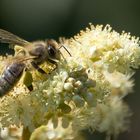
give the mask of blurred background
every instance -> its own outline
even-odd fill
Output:
[[[102,25],[110,24],[116,31],[121,32],[123,29],[127,32],[131,32],[131,34],[136,36],[140,36],[140,9],[139,4],[140,6],[140,0],[10,0],[0,0],[0,28],[7,30],[29,41],[37,40],[38,39],[53,38],[57,40],[60,37],[64,37],[69,38],[78,33],[81,29],[85,29],[88,25],[89,21],[95,25],[98,24],[104,24]],[[134,88],[134,93],[130,95],[125,99],[128,103],[130,107],[133,112],[133,116],[131,118],[131,128],[129,132],[124,133],[119,136],[119,140],[140,140],[140,97],[139,93],[140,89],[140,73],[139,69],[134,76],[136,84]],[[102,135],[97,133],[91,134],[85,130],[84,134],[87,138],[87,140],[95,139],[98,140],[104,140],[104,134]],[[4,44],[0,44],[0,54],[12,53],[12,50],[8,49],[8,46]]]

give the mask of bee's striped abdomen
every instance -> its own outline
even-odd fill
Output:
[[[25,67],[25,64],[23,63],[14,63],[12,64],[5,69],[1,77],[0,78],[0,97],[1,97],[8,93],[14,86],[20,78],[21,75]]]

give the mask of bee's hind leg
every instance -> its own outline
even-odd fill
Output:
[[[25,69],[25,71],[23,79],[23,84],[27,87],[29,91],[32,91],[33,89],[33,85],[32,84],[33,80],[32,75],[28,70],[29,69]]]

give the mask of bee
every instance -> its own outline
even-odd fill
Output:
[[[60,48],[62,47],[70,54],[64,46],[60,46],[55,40],[51,39],[50,39],[43,41],[39,41],[29,42],[9,32],[2,29],[0,29],[0,42],[2,43],[6,43],[14,45],[18,45],[22,47],[23,48],[19,51],[18,52],[14,58],[13,62],[8,65],[3,72],[0,78],[0,97],[1,97],[7,94],[16,84],[19,80],[23,72],[27,67],[27,61],[30,60],[30,62],[31,66],[35,68],[39,72],[43,74],[47,74],[46,73],[43,69],[39,67],[39,65],[46,61],[48,61],[53,64],[57,65],[57,63],[60,59],[60,55],[62,55],[61,51],[60,53]],[[28,83],[30,84],[26,84],[27,87],[30,91],[34,89],[33,88],[32,83]]]

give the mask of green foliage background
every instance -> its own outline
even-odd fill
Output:
[[[140,7],[139,9],[140,1],[138,0],[0,0],[0,28],[7,30],[29,41],[40,39],[51,38],[57,39],[63,36],[69,38],[78,33],[82,29],[88,26],[89,21],[94,24],[104,24],[102,25],[110,24],[116,31],[121,32],[123,29],[127,32],[131,32],[131,34],[136,36],[140,36]],[[128,102],[133,113],[130,132],[127,132],[119,137],[119,140],[136,140],[140,138],[140,132],[139,134],[140,124],[140,108],[139,110],[140,102],[140,97],[139,93],[140,89],[140,71],[138,70],[136,75],[134,76],[136,84],[134,91],[134,94],[129,95],[126,99],[126,102]],[[91,135],[90,133],[85,133],[88,140],[95,139],[100,140],[104,139],[104,136],[100,136],[100,134],[95,134]],[[0,54],[12,53],[12,50],[9,50],[7,45],[3,44],[0,44]]]

